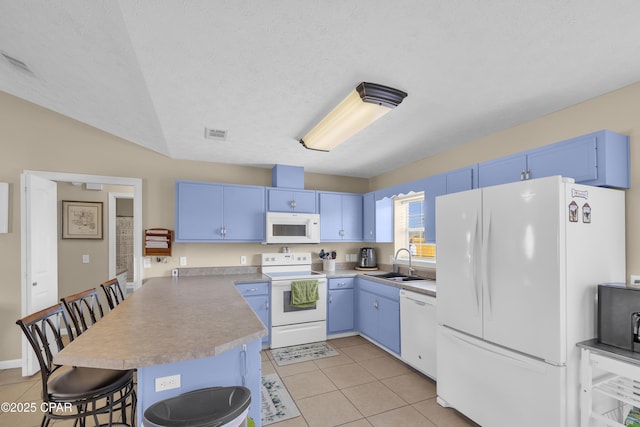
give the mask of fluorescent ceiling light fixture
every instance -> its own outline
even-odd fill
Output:
[[[328,151],[360,131],[400,104],[407,95],[407,93],[396,89],[373,83],[363,82],[338,105],[299,141],[305,148],[320,151]]]

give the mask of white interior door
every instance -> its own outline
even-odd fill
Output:
[[[22,315],[24,316],[58,303],[57,226],[57,183],[31,174],[24,174],[23,179],[25,191],[24,206],[25,217],[26,221],[23,225],[23,245],[25,252],[24,261],[26,265],[26,278],[23,286],[22,303]],[[23,336],[22,367],[23,375],[31,375],[39,370],[39,366],[34,354],[25,338]]]
[[[436,197],[436,233],[438,237],[437,254],[438,278],[438,297],[437,313],[438,323],[480,337],[482,336],[482,290],[480,284],[479,269],[480,253],[482,238],[481,219],[482,190],[478,189]]]
[[[484,339],[515,350],[558,364],[566,362],[564,340],[566,332],[564,310],[566,299],[563,283],[564,257],[564,226],[561,217],[561,207],[560,177],[545,178],[491,187],[483,189],[483,257]]]

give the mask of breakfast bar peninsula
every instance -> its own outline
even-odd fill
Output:
[[[235,283],[265,281],[261,274],[151,278],[143,286],[56,355],[54,360],[57,364],[114,369],[137,369],[137,391],[138,395],[137,424],[140,425],[145,410],[155,402],[190,391],[206,387],[243,385],[251,390],[252,400],[248,415],[261,427],[261,338],[269,333],[235,287]]]

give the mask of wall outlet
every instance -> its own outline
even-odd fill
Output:
[[[149,257],[145,257],[143,260],[143,267],[146,268],[151,268],[151,259]]]
[[[172,269],[172,277],[178,277],[179,273],[179,270],[177,269]]]
[[[350,260],[354,262],[356,262],[358,259],[358,254],[351,254],[351,258]]]
[[[187,257],[183,256],[181,256],[179,260],[179,265],[182,267],[187,266]]]
[[[157,392],[176,388],[180,388],[181,384],[181,378],[179,374],[175,375],[156,378],[155,381],[155,391]]]
[[[635,287],[640,287],[640,275],[630,275],[630,280],[629,285]]]
[[[241,265],[245,265],[247,261],[246,256],[245,257],[244,255],[240,257],[240,263]]]

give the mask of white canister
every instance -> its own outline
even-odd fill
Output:
[[[331,259],[332,260],[323,260],[323,269],[324,271],[333,272],[335,271],[335,260]]]

